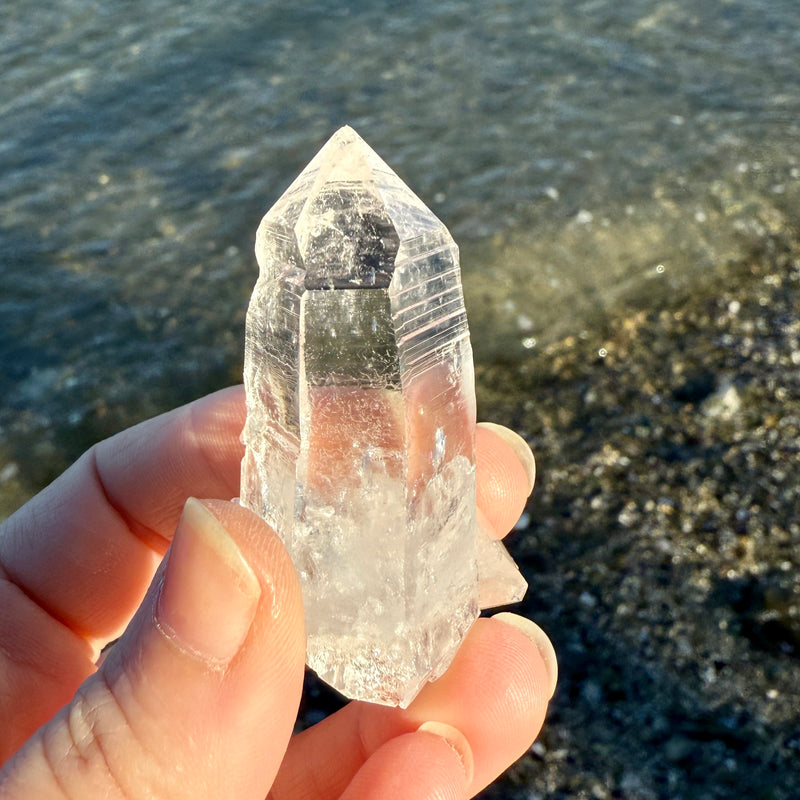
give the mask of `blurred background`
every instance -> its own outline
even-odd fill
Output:
[[[480,415],[517,427],[538,453],[540,478],[514,546],[531,587],[524,609],[551,632],[561,656],[562,679],[545,733],[521,762],[484,794],[488,798],[791,798],[800,777],[800,624],[798,462],[800,427],[800,224],[800,5],[792,0],[584,0],[477,0],[328,3],[248,0],[120,3],[3,0],[0,29],[0,520],[58,474],[92,442],[134,422],[241,378],[244,312],[256,274],[252,243],[259,219],[336,128],[351,123],[449,227],[459,244],[477,369]]]

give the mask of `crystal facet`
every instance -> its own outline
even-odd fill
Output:
[[[472,358],[455,244],[446,228],[354,131],[346,126],[333,136],[262,220],[255,243],[260,273],[247,313],[245,376],[248,412],[244,435],[241,502],[266,519],[282,537],[301,579],[306,619],[308,665],[347,697],[406,707],[423,685],[444,672],[481,608],[519,601],[527,585],[502,545],[479,532],[476,520],[474,442],[475,403]]]

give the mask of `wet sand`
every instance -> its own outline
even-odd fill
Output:
[[[568,337],[533,355],[517,371],[497,362],[478,369],[479,397],[483,414],[521,430],[537,453],[540,476],[528,509],[530,523],[512,545],[531,585],[523,609],[551,634],[560,656],[561,678],[544,734],[527,756],[483,796],[487,798],[685,798],[796,797],[800,768],[800,502],[796,485],[800,432],[800,248],[792,231],[770,236],[716,280],[641,311],[632,306],[607,320],[601,355],[593,338]]]

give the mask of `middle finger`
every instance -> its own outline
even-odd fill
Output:
[[[474,775],[470,789],[471,793],[477,792],[526,751],[541,727],[552,691],[552,675],[544,657],[533,641],[512,625],[490,618],[476,621],[446,673],[437,681],[426,686],[406,710],[354,701],[337,713],[293,738],[270,795],[271,800],[332,800],[339,797],[362,766],[388,740],[417,730],[422,723],[430,721],[443,722],[456,728],[466,737],[474,757]],[[398,764],[398,769],[413,769],[413,765]]]

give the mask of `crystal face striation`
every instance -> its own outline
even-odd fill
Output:
[[[244,376],[247,398],[241,501],[273,526],[288,549],[301,581],[306,619],[308,664],[324,680],[350,698],[406,707],[426,681],[442,675],[480,609],[520,600],[527,586],[503,546],[479,531],[476,519],[474,448],[475,401],[472,356],[461,287],[457,247],[446,228],[352,129],[345,126],[334,135],[261,221],[255,246],[260,272],[248,309]]]

